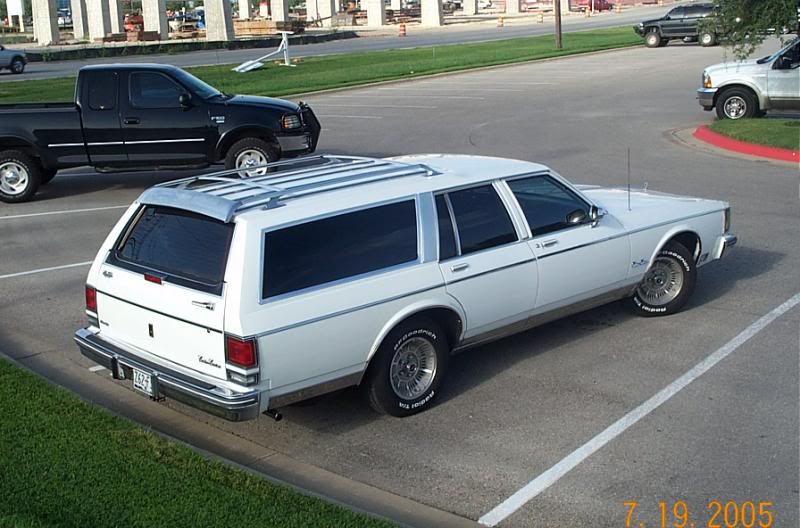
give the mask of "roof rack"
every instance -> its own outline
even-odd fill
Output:
[[[139,199],[141,203],[167,206],[190,210],[227,222],[237,213],[257,207],[272,208],[282,206],[288,199],[341,189],[358,185],[408,176],[433,176],[441,174],[424,164],[413,164],[383,159],[334,155],[312,155],[241,169],[232,169],[163,183],[145,191]],[[267,173],[250,176],[255,171]]]

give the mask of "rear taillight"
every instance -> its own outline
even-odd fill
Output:
[[[158,276],[150,274],[145,273],[144,275],[144,279],[149,282],[151,282],[157,284],[162,284],[162,278]]]
[[[97,296],[96,289],[92,287],[87,285],[85,288],[86,311],[91,312],[95,314],[97,313]]]
[[[246,369],[257,366],[257,358],[255,342],[253,339],[242,340],[231,335],[227,335],[225,341],[226,362]]]

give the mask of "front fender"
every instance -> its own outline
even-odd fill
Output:
[[[224,158],[228,150],[233,143],[239,139],[246,137],[263,137],[277,143],[276,135],[276,131],[265,125],[251,124],[246,124],[224,131],[219,138],[215,150],[216,159],[220,160]]]
[[[731,87],[740,86],[746,87],[753,91],[758,101],[759,107],[762,110],[767,109],[768,104],[768,100],[763,90],[755,83],[749,80],[746,80],[739,78],[728,81],[724,81],[717,86],[718,89],[715,98],[714,103],[716,103],[721,93],[726,89]]]

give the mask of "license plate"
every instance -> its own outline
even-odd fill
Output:
[[[152,376],[145,372],[140,371],[136,369],[133,369],[133,388],[151,397],[155,397],[153,387]]]

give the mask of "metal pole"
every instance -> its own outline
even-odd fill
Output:
[[[555,20],[555,43],[557,49],[562,49],[562,38],[561,15],[561,0],[554,0]]]

